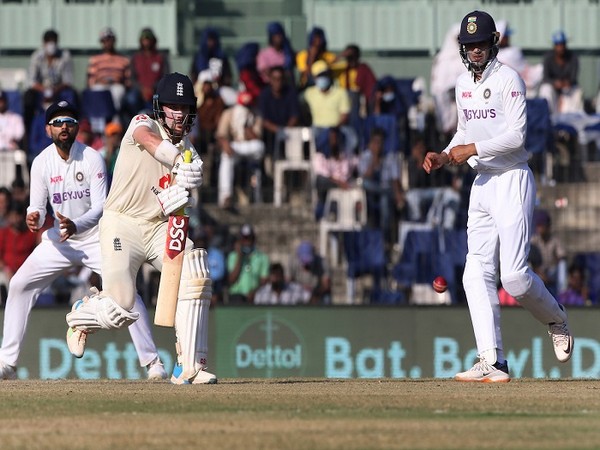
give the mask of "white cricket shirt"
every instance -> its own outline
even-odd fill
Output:
[[[78,231],[68,239],[73,240],[82,240],[97,231],[98,222],[102,214],[104,202],[106,198],[107,178],[105,162],[101,155],[94,149],[77,141],[71,146],[69,158],[65,161],[61,158],[54,143],[45,148],[33,161],[30,176],[30,204],[27,210],[28,214],[35,211],[40,213],[40,225],[44,222],[48,201],[54,210],[74,221]],[[59,222],[55,213],[54,227],[55,233],[48,234],[53,240],[59,236]]]
[[[526,132],[526,89],[523,81],[516,71],[494,59],[488,65],[479,81],[475,82],[470,71],[459,76],[455,90],[458,113],[458,125],[456,134],[443,152],[447,152],[456,145],[475,143],[478,155],[470,157],[468,162],[476,171],[503,170],[525,163],[528,159],[528,154],[524,147]]]

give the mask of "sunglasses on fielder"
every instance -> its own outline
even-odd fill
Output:
[[[53,120],[49,122],[49,126],[50,125],[56,128],[60,128],[65,124],[70,128],[75,127],[78,123],[77,119],[66,117],[68,118],[58,118]]]

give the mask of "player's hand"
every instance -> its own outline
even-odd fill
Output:
[[[464,163],[472,156],[477,155],[475,144],[471,143],[472,144],[460,145],[455,146],[451,149],[448,155],[450,164],[455,165],[460,165]]]
[[[173,168],[173,172],[175,175],[176,184],[181,187],[187,189],[192,189],[200,187],[203,181],[203,163],[201,159],[197,159],[189,163],[185,163],[179,156]]]
[[[422,167],[427,173],[431,173],[432,170],[436,170],[442,167],[448,163],[449,159],[447,154],[443,152],[441,153],[432,152],[428,152],[425,156]]]
[[[72,220],[67,217],[63,216],[60,212],[56,211],[56,216],[59,220],[60,238],[60,242],[63,242],[76,233],[76,226]]]
[[[35,211],[28,214],[27,213],[26,220],[26,224],[30,231],[33,232],[37,232],[40,230],[39,223],[40,215],[39,211]]]
[[[169,215],[181,208],[187,206],[190,201],[189,192],[184,188],[176,184],[165,189],[158,194],[157,195],[157,199],[165,216]]]

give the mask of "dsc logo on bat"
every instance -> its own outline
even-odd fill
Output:
[[[172,259],[184,250],[188,229],[189,216],[170,216],[167,231],[166,251],[170,259]]]

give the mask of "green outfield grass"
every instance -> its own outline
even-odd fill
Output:
[[[11,449],[279,449],[585,449],[600,448],[600,381],[572,380],[557,381],[520,379],[501,385],[461,383],[448,380],[353,380],[285,379],[275,380],[223,379],[218,385],[184,386],[138,381],[0,381],[0,449]]]

